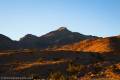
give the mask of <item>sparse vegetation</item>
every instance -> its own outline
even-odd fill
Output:
[[[34,78],[35,79],[40,79],[44,78],[50,80],[79,80],[77,79],[90,80],[96,78],[120,78],[120,69],[119,58],[116,62],[116,60],[114,60],[114,56],[112,59],[107,58],[112,55],[110,54],[111,55],[106,54],[106,55],[104,54],[104,58],[100,56],[102,55],[95,53],[91,53],[70,51],[33,51],[32,53],[28,50],[26,51],[21,52],[17,51],[18,52],[13,51],[13,52],[11,51],[5,54],[0,54],[0,59],[1,63],[0,68],[0,75],[16,76],[16,74],[19,76],[30,76]],[[105,58],[106,58],[106,60],[104,59]],[[92,58],[94,59],[91,59]]]
[[[85,66],[81,65],[72,63],[69,63],[68,66],[67,71],[70,73],[75,73],[73,74],[80,72],[83,68]]]
[[[50,80],[66,80],[67,79],[65,75],[63,75],[60,71],[56,71],[56,72],[51,73],[48,78]]]

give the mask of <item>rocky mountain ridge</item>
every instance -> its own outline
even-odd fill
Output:
[[[86,35],[81,34],[77,32],[73,32],[69,30],[65,27],[60,27],[59,29],[52,31],[46,34],[39,37],[36,36],[31,34],[28,34],[21,38],[20,39],[19,41],[14,41],[7,37],[3,35],[0,35],[0,43],[4,43],[2,42],[3,40],[5,44],[1,44],[1,49],[5,50],[14,49],[28,49],[35,48],[40,49],[56,46],[60,46],[73,43],[88,39],[97,38],[96,36]],[[11,45],[6,45],[9,44]],[[5,48],[2,48],[3,47]]]

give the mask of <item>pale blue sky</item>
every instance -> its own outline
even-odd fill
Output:
[[[13,39],[13,40],[17,40],[21,37],[22,37],[26,34],[30,33],[38,36],[42,35],[48,32],[56,29],[62,26],[64,26],[71,30],[72,31],[79,32],[83,34],[89,35],[104,36],[104,37],[107,36],[119,35],[120,33],[120,0],[0,0],[0,33],[5,35]]]

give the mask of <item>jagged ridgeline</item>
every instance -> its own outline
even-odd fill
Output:
[[[55,47],[64,45],[73,43],[81,41],[88,39],[98,38],[99,37],[88,35],[84,35],[77,32],[73,32],[69,30],[65,27],[60,27],[60,28],[54,31],[52,31],[46,34],[39,37],[31,34],[28,34],[21,38],[20,39],[19,41],[14,41],[7,37],[1,34],[0,37],[0,50],[4,50],[17,49],[28,49],[30,48],[43,49],[51,47]]]

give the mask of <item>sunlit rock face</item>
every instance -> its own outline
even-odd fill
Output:
[[[105,52],[119,52],[120,50],[120,37],[118,36],[115,36],[111,37],[101,38],[89,39],[85,40],[75,43],[68,45],[63,46],[60,48],[57,49],[64,50],[70,50],[77,51],[92,52],[102,52],[100,53]]]

